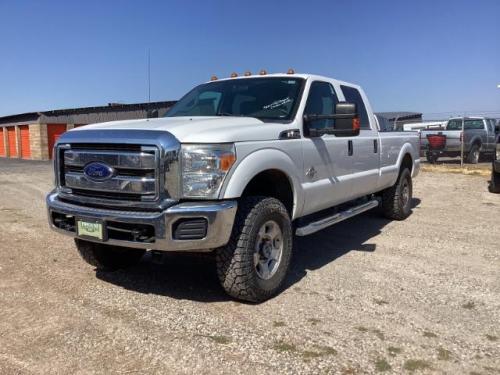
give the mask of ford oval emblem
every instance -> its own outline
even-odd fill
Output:
[[[106,164],[99,162],[93,162],[86,165],[83,170],[85,176],[92,180],[97,181],[104,181],[112,177],[113,177],[115,171],[112,167]]]

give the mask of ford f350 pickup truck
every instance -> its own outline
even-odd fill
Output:
[[[453,118],[447,121],[444,129],[432,130],[421,130],[421,149],[426,155],[427,160],[431,163],[437,162],[438,158],[442,156],[449,157],[459,157],[462,153],[462,142],[463,144],[463,153],[465,161],[472,164],[478,164],[481,155],[494,156],[497,134],[495,130],[495,120],[482,117],[466,117],[464,118]],[[428,135],[440,135],[445,137],[444,146],[441,150],[432,150],[429,146]]]
[[[115,269],[137,263],[146,250],[182,252],[214,252],[218,276],[225,291],[234,298],[257,302],[270,298],[282,288],[291,262],[293,236],[307,235],[378,206],[386,217],[401,221],[410,214],[412,201],[412,178],[419,172],[419,141],[417,133],[401,132],[379,133],[369,101],[360,86],[324,77],[290,72],[286,74],[261,74],[212,81],[194,88],[170,109],[164,118],[112,122],[92,125],[69,131],[59,138],[54,148],[56,188],[46,196],[51,229],[75,237],[76,247],[84,260],[98,268]]]

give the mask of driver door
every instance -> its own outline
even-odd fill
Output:
[[[303,137],[304,167],[303,171],[304,175],[303,186],[305,194],[304,215],[328,208],[349,200],[352,195],[352,188],[350,178],[353,158],[349,155],[352,143],[352,137],[337,137],[333,135],[324,135],[320,137]],[[335,113],[335,106],[338,102],[338,97],[332,83],[324,81],[315,81],[311,83],[304,114],[320,114],[327,115]],[[336,120],[319,120],[311,122],[309,127],[319,129],[331,126],[331,122]]]

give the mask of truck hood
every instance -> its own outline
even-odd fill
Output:
[[[261,141],[278,139],[281,132],[290,127],[285,124],[264,122],[258,119],[249,117],[225,117],[217,116],[215,117],[177,117],[135,120],[117,121],[89,125],[71,130],[71,132],[84,132],[87,130],[97,130],[101,131],[112,130],[147,130],[166,131],[172,134],[182,143],[217,143],[251,141]]]

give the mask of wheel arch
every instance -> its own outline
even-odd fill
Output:
[[[475,137],[471,140],[470,145],[471,143],[471,149],[472,147],[472,146],[477,145],[481,150],[482,145],[482,141],[480,137]]]
[[[408,167],[412,176],[414,175],[415,162],[418,158],[418,155],[414,149],[414,147],[409,143],[405,143],[401,149],[399,154],[397,163],[398,169],[398,175],[404,167]]]
[[[248,155],[237,165],[232,173],[228,176],[227,181],[220,195],[221,199],[233,199],[251,195],[267,195],[281,200],[289,212],[293,220],[302,209],[303,203],[303,195],[302,188],[297,175],[296,176],[297,167],[286,153],[275,149],[258,150]]]
[[[406,152],[403,156],[403,157],[400,164],[399,171],[401,172],[403,169],[408,168],[411,174],[413,171],[413,159],[410,153],[408,152]]]

